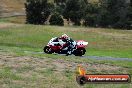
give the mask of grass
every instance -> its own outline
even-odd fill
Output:
[[[44,66],[40,68],[40,66],[36,66],[36,68],[32,69],[28,68],[30,67],[25,68],[25,69],[23,73],[18,70],[20,69],[24,69],[23,67],[19,67],[16,69],[17,68],[13,68],[12,67],[11,72],[15,72],[14,71],[13,69],[15,69],[17,75],[19,75],[18,77],[15,75],[13,75],[5,76],[9,79],[1,78],[0,80],[2,81],[1,86],[4,85],[8,86],[6,87],[19,88],[17,87],[22,88],[22,87],[35,88],[52,88],[50,87],[59,88],[78,88],[82,87],[78,85],[75,80],[75,72],[69,68],[64,70],[65,71],[59,71],[53,70],[57,67],[53,66],[49,67],[45,67],[44,63],[43,65]],[[84,85],[83,88],[90,88],[88,87],[95,88],[100,88],[104,87],[113,88],[131,88],[131,84],[108,84],[110,85],[104,84],[87,84],[89,85]],[[88,70],[88,72],[97,73],[97,70],[92,71]],[[32,67],[33,64],[32,64],[34,60],[29,62],[30,66]],[[104,70],[102,73],[109,72],[105,70]],[[49,57],[50,62],[51,61],[53,61],[54,59],[51,60]],[[49,63],[51,65],[53,64],[48,62],[46,63]],[[21,80],[19,77],[19,76],[22,78]],[[116,71],[112,73],[118,72]],[[78,61],[79,59],[76,58]],[[72,61],[74,62],[75,59]],[[6,68],[1,68],[4,69]],[[21,63],[23,63],[22,61]],[[26,61],[25,63],[27,63]],[[121,71],[120,73],[122,73]],[[6,74],[5,72],[4,74]],[[3,77],[5,77],[4,75]],[[3,88],[2,86],[1,88]]]
[[[4,67],[6,68],[0,69],[0,80],[1,78],[4,79],[10,79],[17,80],[21,80],[22,78],[14,73],[13,73],[9,67]]]
[[[81,88],[79,87],[88,88],[100,88],[104,87],[113,88],[131,88],[131,84],[95,84],[89,84],[82,86],[80,86],[76,83],[75,78],[75,70],[76,69],[72,70],[73,68],[68,67],[58,71],[54,69],[57,69],[57,67],[53,65],[53,63],[57,58],[43,58],[45,57],[44,54],[42,59],[42,56],[40,60],[40,56],[38,59],[30,58],[32,59],[27,59],[31,57],[27,57],[24,61],[24,58],[21,57],[22,60],[19,61],[19,59],[13,60],[11,59],[13,58],[9,58],[9,64],[6,64],[5,67],[0,68],[1,69],[3,69],[0,72],[0,83],[1,88],[9,88],[7,87],[14,88],[21,88],[25,87],[32,88],[53,88]],[[84,59],[80,60],[80,58],[73,58],[75,57],[70,58],[70,59],[64,56],[64,59],[63,57],[59,58],[58,56],[58,61],[59,60],[65,60],[69,62],[83,63],[88,63],[88,62],[96,64],[95,62],[89,61]],[[98,71],[96,69],[92,68],[94,70],[88,70],[88,73],[92,72],[93,73],[97,73]],[[103,71],[102,74],[109,72],[106,70],[101,70]],[[120,73],[116,71],[114,71],[116,72],[112,71],[110,72],[115,73]],[[14,66],[17,62],[17,66],[18,67]],[[37,63],[40,61],[42,61],[42,63]],[[120,72],[121,74],[123,70],[121,70]],[[24,65],[29,65],[27,66],[22,66]],[[65,62],[62,63],[66,64]],[[87,67],[90,68],[92,67]],[[36,57],[35,55],[34,57]],[[52,55],[51,57],[53,57]],[[58,64],[57,62],[56,64]],[[23,71],[20,71],[21,70]]]
[[[60,36],[64,33],[68,34],[71,37],[76,40],[78,40],[82,39],[89,42],[89,44],[87,48],[87,52],[86,55],[104,56],[121,57],[128,58],[132,58],[132,53],[131,55],[132,49],[132,45],[131,47],[132,41],[131,42],[132,35],[129,33],[132,33],[132,31],[125,31],[125,30],[120,32],[120,30],[112,30],[114,29],[109,30],[97,28],[98,29],[90,28],[72,27],[66,27],[48,26],[42,26],[27,25],[20,27],[16,27],[5,29],[0,29],[0,45],[24,47],[36,48],[41,49],[46,45],[51,38],[56,36]]]
[[[104,56],[119,57],[132,58],[131,51],[132,53],[132,48],[131,44],[132,44],[131,38],[132,38],[131,31],[125,30],[116,30],[110,29],[110,30],[98,28],[97,29],[93,28],[75,27],[70,27],[66,26],[64,27],[52,26],[30,25],[23,25],[21,26],[17,26],[1,28],[0,31],[0,88],[24,88],[22,87],[29,88],[107,88],[131,88],[132,84],[90,84],[82,86],[80,86],[76,83],[75,79],[76,75],[75,74],[76,68],[78,64],[82,64],[86,68],[88,73],[106,74],[111,73],[122,74],[120,73],[129,74],[127,73],[132,74],[132,63],[127,61],[118,61],[96,60],[88,59],[72,56],[66,56],[42,54],[44,45],[46,45],[50,38],[55,36],[59,36],[64,33],[66,33],[74,39],[76,40],[83,39],[89,42],[86,55]],[[0,23],[3,24],[5,23]]]
[[[0,22],[9,22],[13,23],[22,24],[26,22],[26,17],[24,16],[16,16],[12,17],[2,18],[0,18]],[[18,21],[18,19],[19,19],[19,20]]]

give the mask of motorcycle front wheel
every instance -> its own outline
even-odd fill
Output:
[[[74,53],[75,56],[81,56],[85,54],[86,50],[84,48],[81,48],[77,49]]]
[[[52,54],[52,51],[50,47],[49,46],[45,46],[43,50],[44,50],[44,52],[48,54]]]

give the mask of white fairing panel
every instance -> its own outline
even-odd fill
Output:
[[[88,45],[88,42],[83,42],[83,45]]]
[[[86,45],[84,46],[88,45],[88,42],[81,41],[76,43],[78,44],[76,45]]]
[[[58,37],[55,37],[51,39],[48,44],[51,45],[55,45],[53,44],[53,40],[54,40]]]
[[[57,40],[60,42],[52,42],[58,37],[55,37],[51,39],[48,44],[54,46],[54,44],[60,44],[61,46],[66,43],[61,40]]]
[[[65,42],[63,42],[60,38],[58,43],[61,45],[61,46],[65,44]]]

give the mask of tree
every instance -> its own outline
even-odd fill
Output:
[[[84,9],[83,5],[80,4],[82,4],[81,1],[83,0],[69,0],[66,2],[66,6],[63,13],[64,19],[65,17],[68,21],[70,19],[73,23],[74,21],[74,25],[80,25],[80,21],[83,15],[83,11],[82,13],[83,10],[81,9]]]
[[[98,4],[97,3],[95,4],[88,3],[86,8],[87,9],[83,11],[85,11],[84,20],[84,25],[87,26],[96,26],[96,22],[98,14]]]
[[[57,14],[59,13],[53,13],[55,14],[51,15],[49,22],[50,22],[50,25],[56,25],[63,26],[64,24],[64,22],[61,16],[62,15]]]
[[[132,7],[132,0],[130,0],[130,4]]]
[[[60,14],[64,14],[63,13],[65,6],[64,4],[59,4],[55,6],[53,13],[56,12]]]
[[[49,8],[50,4],[46,2],[48,1],[46,0],[26,0],[25,6],[26,10],[26,19],[27,23],[34,24],[44,24],[48,17],[49,17],[50,13],[50,6]]]
[[[66,0],[54,0],[55,4],[54,5],[54,9],[53,14],[55,12],[60,14],[64,14],[63,13],[65,7],[65,4]]]
[[[125,0],[100,0],[100,9],[98,19],[98,23],[100,26],[107,27],[109,26],[117,28],[121,28],[125,27],[127,16],[127,4]]]
[[[132,31],[132,6],[131,3],[128,7],[128,11],[127,18],[126,27],[127,29],[131,29]]]
[[[54,0],[54,3],[65,3],[67,1],[65,0]]]
[[[82,17],[82,19],[85,15],[88,4],[88,1],[86,0],[79,0],[80,6],[80,13]]]

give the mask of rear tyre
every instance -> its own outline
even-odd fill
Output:
[[[43,50],[44,50],[44,52],[48,54],[52,54],[52,51],[50,47],[49,46],[45,46]]]

